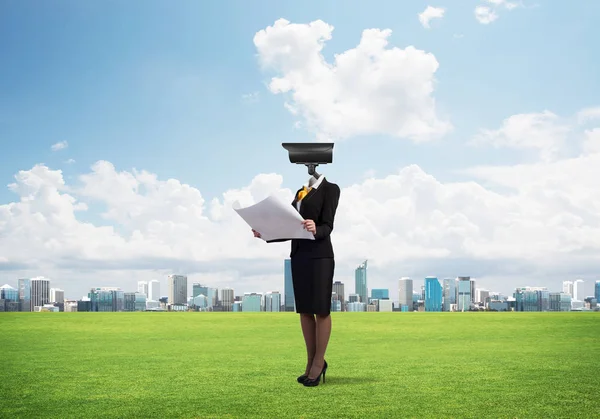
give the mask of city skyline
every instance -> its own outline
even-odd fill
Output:
[[[401,307],[411,303],[418,294],[420,300],[436,300],[428,303],[426,311],[450,311],[449,306],[456,304],[458,311],[462,311],[473,302],[482,302],[491,294],[513,298],[514,292],[524,289],[544,289],[550,292],[561,292],[571,295],[575,301],[582,302],[587,298],[600,296],[600,280],[594,280],[588,284],[581,279],[563,281],[560,288],[537,287],[523,284],[507,293],[480,287],[477,283],[477,279],[466,276],[459,276],[452,278],[440,278],[433,276],[428,276],[422,279],[418,278],[402,277],[397,280],[397,293],[391,288],[369,287],[367,276],[367,261],[363,261],[355,270],[354,289],[348,288],[344,282],[336,280],[333,285],[332,299],[336,298],[336,293],[343,292],[342,302],[355,302],[367,304],[371,299],[376,300],[382,299],[389,300]],[[167,298],[170,304],[180,305],[195,301],[195,296],[202,296],[209,299],[209,305],[213,305],[217,301],[226,300],[230,306],[234,303],[234,299],[248,294],[266,296],[270,294],[278,294],[280,311],[294,311],[293,292],[289,259],[285,259],[281,287],[269,291],[259,290],[239,290],[229,287],[219,288],[199,282],[190,282],[186,275],[167,275],[168,294],[160,295],[160,280],[137,281],[137,293],[145,294],[149,302]],[[85,297],[86,293],[78,297],[67,297],[64,290],[51,285],[51,279],[43,277],[18,279],[17,286],[13,287],[8,283],[4,285],[16,289],[22,294],[30,293],[27,305],[32,307],[44,298],[49,301],[58,302],[56,295],[61,300],[77,300]],[[95,286],[90,289],[112,289],[128,292],[123,287]],[[362,292],[367,292],[366,301],[363,301]],[[24,282],[28,283],[29,291],[24,290]],[[591,293],[586,293],[584,285],[591,289]],[[416,286],[422,281],[420,292]]]

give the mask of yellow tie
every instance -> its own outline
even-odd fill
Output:
[[[307,190],[306,186],[303,186],[303,189],[299,191],[297,196],[297,200],[300,201],[309,193],[312,188],[308,188]]]

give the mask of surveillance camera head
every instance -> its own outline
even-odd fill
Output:
[[[310,176],[316,174],[315,168],[320,164],[325,164],[332,163],[332,159],[334,143],[282,143],[282,146],[289,152],[289,159],[291,163],[307,165]]]
[[[332,159],[334,143],[282,143],[282,146],[289,152],[289,159],[291,163],[308,165],[306,164],[316,164],[314,165],[332,163]]]

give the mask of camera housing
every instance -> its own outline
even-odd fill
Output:
[[[302,164],[307,166],[309,175],[315,175],[316,171],[316,167],[320,164],[325,164],[332,163],[333,159],[333,151],[334,143],[282,143],[282,145],[288,152],[290,162],[296,164]]]

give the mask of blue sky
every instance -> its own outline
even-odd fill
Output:
[[[438,2],[357,1],[335,2],[226,1],[218,2],[180,1],[60,1],[46,2],[3,1],[0,5],[0,132],[0,206],[20,199],[5,186],[13,182],[16,173],[42,163],[54,170],[61,169],[66,182],[77,186],[80,176],[99,160],[110,161],[118,171],[147,170],[163,180],[175,178],[200,190],[207,201],[245,185],[258,173],[276,173],[283,176],[283,187],[294,190],[307,179],[305,169],[290,165],[281,142],[313,141],[314,134],[293,125],[297,119],[284,107],[284,97],[271,93],[266,86],[275,73],[260,66],[253,37],[281,17],[298,24],[321,19],[336,28],[322,53],[329,62],[338,53],[356,47],[365,28],[391,28],[390,47],[405,48],[409,45],[435,55],[440,67],[435,74],[436,111],[450,119],[454,129],[441,139],[421,144],[385,135],[368,135],[335,142],[334,164],[321,169],[344,188],[364,181],[367,173],[382,178],[414,163],[441,183],[472,180],[462,171],[473,166],[535,164],[538,155],[531,151],[513,148],[475,147],[466,144],[481,128],[496,129],[511,115],[549,111],[568,118],[584,108],[598,106],[600,89],[598,45],[600,2],[523,1],[523,7],[500,11],[498,20],[483,26],[474,17],[473,8],[486,2],[446,0]],[[444,18],[433,20],[431,29],[424,29],[416,16],[429,5],[446,8]],[[104,225],[98,213],[81,213],[80,218]],[[69,147],[52,152],[51,145],[65,140]],[[501,188],[497,181],[488,188]],[[256,95],[251,101],[244,95]]]

